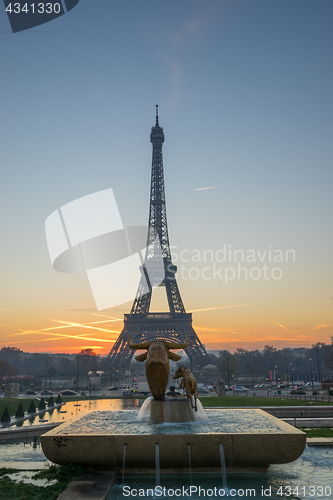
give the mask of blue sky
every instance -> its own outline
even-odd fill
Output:
[[[237,343],[250,347],[262,345],[236,328],[266,328],[264,335],[274,343],[273,322],[297,330],[299,346],[310,341],[305,331],[322,324],[320,340],[328,341],[332,333],[332,87],[332,22],[333,6],[331,0],[196,0],[140,1],[82,0],[71,12],[48,24],[12,35],[4,8],[0,10],[1,70],[1,223],[2,245],[0,301],[1,341],[10,342],[9,333],[47,326],[49,317],[74,321],[89,321],[89,312],[74,317],[71,309],[94,309],[93,299],[85,276],[56,274],[49,262],[43,225],[49,214],[62,205],[80,197],[112,186],[125,224],[146,224],[148,217],[151,153],[149,134],[154,121],[155,104],[160,104],[160,122],[165,131],[164,159],[170,243],[179,249],[221,249],[224,244],[243,249],[295,249],[297,261],[284,265],[282,280],[235,280],[227,285],[216,280],[178,280],[188,310],[251,303],[261,304],[194,314],[195,325],[218,329],[211,344],[235,348]],[[231,344],[224,328],[240,333]],[[33,350],[40,346],[25,343],[19,347]],[[128,303],[118,313],[129,312]],[[195,191],[206,186],[216,189]]]

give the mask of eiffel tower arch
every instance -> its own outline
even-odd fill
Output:
[[[176,277],[177,267],[172,263],[168,232],[166,208],[162,150],[164,139],[163,128],[159,126],[158,106],[156,106],[156,125],[151,129],[150,140],[152,144],[152,165],[150,203],[147,245],[145,264],[141,269],[141,278],[136,295],[130,313],[124,315],[124,326],[122,331],[106,359],[106,365],[109,369],[116,370],[127,368],[134,353],[128,346],[128,340],[130,335],[133,343],[139,343],[157,339],[161,339],[173,342],[182,343],[187,335],[189,344],[185,351],[192,363],[197,363],[208,356],[205,349],[192,326],[192,314],[186,312],[178,287]],[[160,285],[165,287],[169,310],[168,312],[153,313],[149,312],[154,282],[154,262],[157,258],[158,254],[162,253],[164,269],[164,278]],[[146,269],[149,265],[149,277]]]

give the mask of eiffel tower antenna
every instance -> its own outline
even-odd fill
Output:
[[[150,271],[149,276],[144,265],[141,269],[141,278],[136,296],[129,314],[125,314],[123,330],[111,350],[106,360],[107,366],[114,370],[124,369],[129,363],[133,355],[134,351],[127,346],[129,335],[134,343],[140,343],[157,338],[180,343],[188,336],[189,344],[185,350],[191,361],[191,366],[194,361],[200,362],[200,358],[206,358],[207,354],[192,326],[192,314],[186,312],[178,287],[176,277],[177,267],[172,263],[168,232],[166,208],[162,150],[164,139],[163,129],[159,124],[158,105],[156,105],[156,125],[151,129],[150,140],[152,144],[152,164],[150,202],[147,246],[145,263],[150,262]],[[164,269],[164,278],[160,286],[164,286],[166,290],[169,312],[157,313],[149,313],[154,281],[154,263],[161,252],[162,254]],[[155,243],[158,235],[159,244]]]
[[[154,106],[156,107],[156,125],[154,126],[159,126],[158,117],[159,119],[158,114],[158,109],[159,105]]]

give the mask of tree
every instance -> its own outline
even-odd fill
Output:
[[[331,345],[325,345],[323,348],[323,360],[325,365],[328,370],[332,370],[333,368],[333,344],[329,344]]]
[[[0,360],[0,380],[4,378],[5,377],[9,377],[16,376],[18,372],[17,368],[13,367],[8,361],[4,360]]]
[[[277,349],[274,347],[269,345],[265,345],[264,348],[265,353],[269,354],[275,352]]]
[[[20,354],[24,352],[15,347],[2,347],[0,350],[0,360],[5,360],[9,362],[12,365],[20,369],[21,360],[20,359]]]
[[[51,366],[48,371],[48,376],[51,378],[57,375],[58,371],[57,370],[54,366]]]
[[[98,358],[96,352],[92,349],[88,348],[86,349],[82,349],[78,356],[79,367],[79,371],[82,375],[82,371],[83,373],[87,373],[90,371],[97,371],[98,367]]]
[[[219,370],[222,374],[222,376],[227,384],[230,385],[231,380],[233,375],[235,375],[237,366],[236,360],[235,356],[230,353],[231,352],[224,350],[226,351],[220,351],[219,356],[217,359],[217,361],[216,365]]]
[[[83,348],[79,354],[81,356],[97,356],[96,352],[92,349],[88,348],[84,349]]]

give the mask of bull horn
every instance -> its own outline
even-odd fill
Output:
[[[129,336],[128,344],[130,348],[135,350],[140,349],[148,349],[149,345],[151,344],[151,341],[139,344],[133,344],[131,338],[131,336]]]
[[[188,341],[188,336],[187,334],[184,343],[164,342],[167,348],[168,349],[183,349],[187,347],[189,342]]]

